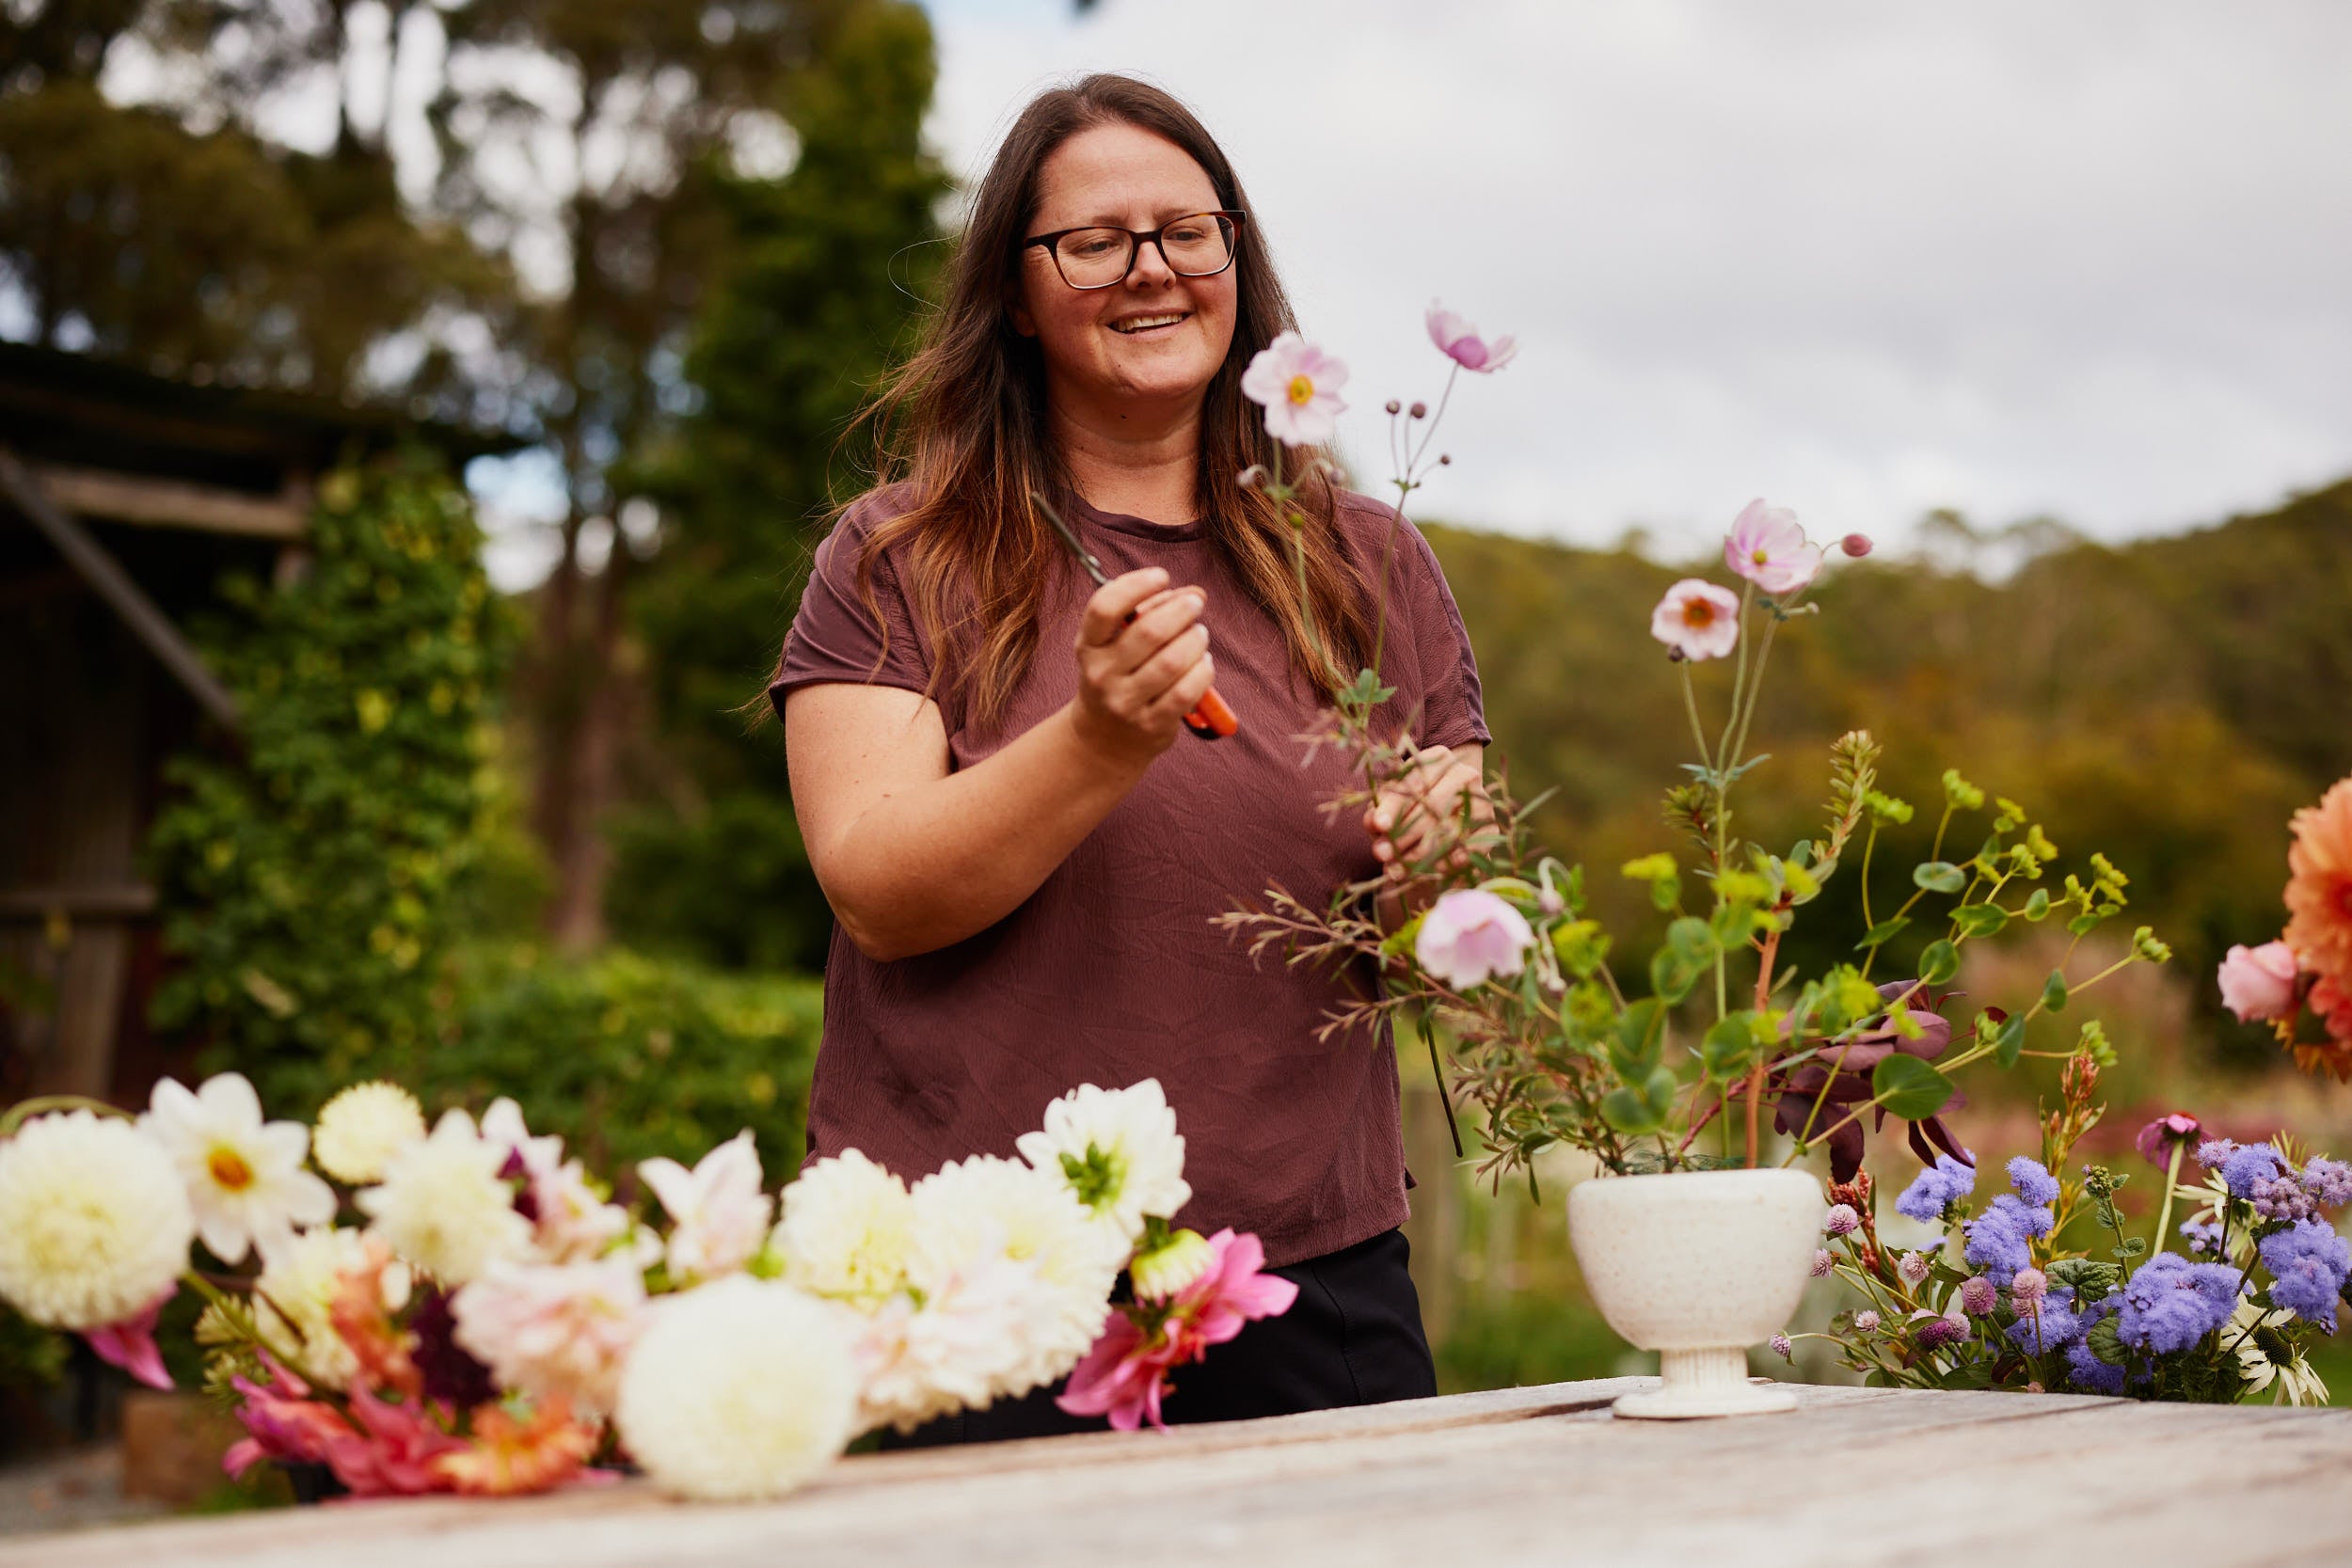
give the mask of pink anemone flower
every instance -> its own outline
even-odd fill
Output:
[[[1439,302],[1433,300],[1424,319],[1433,343],[1464,370],[1486,374],[1504,367],[1515,356],[1518,349],[1514,339],[1506,336],[1489,341],[1481,337],[1474,326],[1462,317],[1445,309]]]
[[[1724,557],[1727,567],[1766,593],[1776,595],[1791,594],[1810,584],[1823,562],[1823,549],[1808,541],[1793,512],[1784,508],[1771,508],[1760,498],[1750,502],[1738,515],[1725,541]]]
[[[1525,953],[1535,940],[1532,927],[1517,909],[1495,894],[1476,889],[1454,889],[1442,894],[1422,918],[1415,939],[1415,958],[1421,968],[1457,990],[1467,990],[1492,976],[1513,976],[1521,973]]]
[[[1651,635],[1686,659],[1695,661],[1730,655],[1738,640],[1740,600],[1729,592],[1697,578],[1677,581],[1653,611]]]
[[[1339,394],[1349,375],[1344,363],[1311,344],[1296,330],[1285,330],[1250,360],[1240,384],[1244,395],[1264,407],[1266,431],[1291,447],[1313,446],[1329,440],[1336,432],[1336,416],[1347,407]]]

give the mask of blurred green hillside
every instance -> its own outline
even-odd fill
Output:
[[[1830,742],[1848,728],[1868,728],[1887,743],[1883,788],[1915,801],[1934,799],[1946,767],[2031,808],[2072,862],[2102,849],[2133,879],[2134,923],[2150,923],[2177,948],[2173,980],[2193,991],[2190,1032],[2217,1065],[2265,1066],[2278,1058],[2268,1036],[2221,1015],[2207,977],[2229,942],[2262,941],[2280,927],[2287,816],[2352,768],[2352,480],[2264,513],[2183,535],[2113,548],[2062,537],[1998,582],[1933,559],[1832,561],[1812,615],[1781,627],[1756,726],[1772,759],[1741,784],[1747,830],[1766,843],[1790,842],[1819,822]],[[1613,872],[1634,855],[1682,846],[1659,811],[1660,795],[1692,750],[1673,667],[1646,629],[1651,610],[1670,581],[1692,572],[1725,580],[1721,561],[1665,566],[1627,549],[1592,551],[1435,525],[1428,529],[1478,650],[1496,760],[1521,799],[1557,788],[1534,820],[1553,849],[1587,864],[1605,915],[1621,930],[1642,920],[1645,897]],[[1784,951],[1816,974],[1862,930],[1855,878],[1834,879],[1821,908]],[[1727,661],[1697,668],[1702,708],[1721,712],[1731,682]],[[1932,828],[1930,811],[1880,867],[1909,865]],[[1994,545],[1946,517],[1930,531],[1960,546]]]

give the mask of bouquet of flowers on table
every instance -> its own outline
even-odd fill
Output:
[[[1404,836],[1383,876],[1334,889],[1321,905],[1279,886],[1220,921],[1289,962],[1366,963],[1382,976],[1378,991],[1338,1012],[1327,1029],[1355,1028],[1384,1016],[1417,1027],[1442,1091],[1477,1106],[1496,1179],[1557,1145],[1584,1150],[1617,1174],[1758,1164],[1765,1122],[1790,1140],[1790,1162],[1825,1148],[1837,1181],[1860,1171],[1867,1131],[1897,1118],[1921,1162],[1968,1157],[1942,1118],[1958,1101],[1957,1071],[1982,1063],[2006,1070],[2026,1056],[2105,1056],[2109,1047],[2092,1024],[2067,1049],[2029,1048],[2030,1032],[2124,966],[2170,956],[2146,927],[2092,974],[2075,960],[2082,941],[2125,909],[2127,878],[2101,854],[2058,879],[2059,851],[2025,808],[1947,769],[1926,854],[1888,878],[1887,857],[1915,808],[1879,788],[1880,742],[1857,730],[1830,747],[1826,822],[1783,851],[1735,832],[1735,787],[1766,759],[1748,741],[1774,639],[1820,610],[1808,597],[1829,557],[1790,513],[1756,500],[1738,515],[1722,546],[1732,588],[1694,576],[1673,583],[1654,609],[1649,630],[1676,669],[1694,754],[1662,803],[1688,847],[1624,863],[1663,922],[1662,938],[1638,968],[1647,990],[1621,985],[1609,960],[1615,939],[1590,913],[1586,874],[1532,843],[1528,813],[1502,782],[1455,781],[1448,827]],[[1372,714],[1392,692],[1374,667],[1339,688],[1325,733],[1302,739],[1341,748],[1358,781],[1326,808],[1375,818],[1434,784],[1410,736],[1382,733]],[[1346,367],[1288,333],[1254,361],[1242,390],[1265,406],[1267,429],[1295,449],[1327,438]],[[1390,402],[1397,531],[1406,500],[1447,458],[1432,454],[1436,427],[1462,371],[1487,374],[1513,357],[1510,339],[1490,343],[1458,317],[1433,306],[1427,327],[1453,368],[1437,410]],[[1947,1017],[1965,948],[2048,922],[2072,938],[2036,995]],[[1782,942],[1832,877],[1860,880],[1859,956],[1800,980],[1780,961]],[[1890,945],[1924,935],[1909,974],[1882,978]],[[1384,925],[1377,901],[1388,894],[1420,912]],[[1708,663],[1730,667],[1704,702],[1696,673]],[[1256,472],[1245,477],[1285,500],[1296,485]],[[1848,558],[1867,555],[1870,541],[1849,534],[1838,546]]]
[[[2127,1234],[2114,1199],[2129,1173],[2087,1164],[2078,1182],[2056,1178],[2075,1137],[2098,1117],[2087,1105],[2096,1069],[2070,1070],[2063,1104],[2045,1126],[2044,1160],[2018,1156],[2006,1166],[2010,1187],[1979,1209],[1971,1202],[1978,1172],[1947,1156],[1922,1173],[1894,1201],[1898,1213],[1939,1227],[1933,1243],[1902,1251],[1879,1240],[1866,1174],[1837,1192],[1816,1272],[1838,1275],[1866,1296],[1869,1305],[1838,1312],[1826,1335],[1778,1336],[1773,1348],[1788,1355],[1792,1338],[1825,1338],[1875,1386],[2063,1391],[2201,1402],[2233,1402],[2268,1391],[2279,1403],[2326,1402],[2327,1389],[2306,1357],[2312,1343],[2335,1332],[2338,1306],[2352,1270],[2352,1249],[2325,1216],[2352,1198],[2352,1165],[2299,1152],[2284,1133],[2260,1145],[2205,1138],[2197,1117],[2176,1112],[2146,1126],[2136,1143],[2168,1182],[2154,1240]],[[2058,1246],[2058,1238],[2079,1222],[2114,1239],[2105,1258]],[[2175,1200],[2196,1205],[2180,1229],[2181,1251],[2165,1246]],[[2206,1174],[2202,1186],[2174,1185],[2185,1154]]]
[[[263,1460],[325,1467],[352,1494],[516,1494],[612,1478],[597,1461],[631,1460],[666,1489],[701,1498],[772,1496],[813,1477],[856,1435],[1024,1394],[1075,1370],[1063,1405],[1130,1429],[1158,1416],[1172,1372],[1255,1319],[1286,1310],[1296,1288],[1263,1273],[1257,1238],[1170,1227],[1191,1191],[1183,1179],[1184,1142],[1156,1080],[1109,1091],[1087,1085],[1051,1104],[1015,1160],[976,1155],[908,1185],[853,1150],[814,1165],[772,1198],[748,1132],[688,1166],[657,1158],[635,1173],[657,1211],[623,1205],[552,1137],[532,1135],[516,1102],[447,1112],[429,1129],[415,1099],[389,1083],[355,1085],[326,1102],[314,1128],[267,1119],[248,1081],[230,1072],[191,1090],[167,1079],[137,1118],[88,1101],[25,1101],[0,1117],[0,1295],[36,1323],[82,1334],[97,1353],[151,1385],[170,1386],[154,1337],[161,1308],[184,1285],[200,1294],[208,1382],[249,1433],[227,1458],[232,1473]],[[1122,1269],[1133,1278],[1132,1299],[1111,1303]]]

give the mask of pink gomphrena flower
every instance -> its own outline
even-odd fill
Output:
[[[1653,612],[1651,634],[1683,658],[1695,661],[1723,657],[1731,653],[1738,641],[1740,600],[1727,591],[1699,578],[1685,578],[1673,585]]]
[[[1145,1421],[1164,1429],[1160,1404],[1172,1388],[1171,1370],[1201,1359],[1211,1346],[1232,1339],[1248,1321],[1281,1315],[1296,1300],[1296,1285],[1263,1272],[1263,1251],[1259,1237],[1225,1228],[1207,1239],[1215,1259],[1199,1278],[1180,1291],[1158,1330],[1148,1336],[1128,1314],[1112,1308],[1101,1338],[1071,1375],[1066,1391],[1055,1401],[1061,1410],[1075,1416],[1104,1415],[1116,1431],[1135,1431]]]
[[[2272,1022],[2294,1015],[2298,961],[2284,942],[2275,941],[2251,949],[2240,944],[2229,947],[2217,976],[2225,1006],[2241,1022]]]
[[[1421,968],[1457,990],[1467,990],[1492,976],[1515,976],[1522,971],[1525,953],[1535,942],[1532,927],[1516,908],[1493,893],[1474,889],[1454,889],[1442,894],[1422,918],[1415,939],[1415,958]]]
[[[1250,360],[1240,384],[1244,395],[1264,407],[1266,431],[1291,447],[1313,446],[1330,439],[1336,431],[1336,416],[1347,406],[1338,393],[1349,375],[1344,363],[1311,344],[1296,330],[1285,330]]]
[[[1808,542],[1792,511],[1769,507],[1760,498],[1750,502],[1737,516],[1724,545],[1726,567],[1774,596],[1794,593],[1810,583],[1822,565],[1822,548]]]
[[[1424,317],[1430,337],[1434,344],[1463,369],[1487,374],[1503,367],[1516,356],[1516,341],[1508,336],[1489,341],[1481,337],[1474,326],[1462,317],[1445,309],[1440,302],[1434,300]]]

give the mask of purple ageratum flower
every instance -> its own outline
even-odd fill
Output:
[[[1823,1228],[1826,1234],[1834,1238],[1842,1237],[1850,1234],[1859,1227],[1860,1222],[1856,1211],[1850,1205],[1838,1204],[1830,1208],[1825,1218]]]
[[[1980,1317],[1990,1315],[1997,1306],[1997,1289],[1990,1278],[1980,1275],[1971,1277],[1963,1283],[1961,1294],[1963,1307],[1971,1315]]]
[[[2291,1310],[2302,1320],[2318,1323],[2333,1334],[2336,1327],[2336,1307],[2347,1276],[2352,1275],[2352,1245],[2322,1221],[2307,1219],[2264,1238],[2256,1245],[2262,1260],[2275,1277],[2268,1292],[2273,1305]]]
[[[2309,1161],[2300,1175],[2302,1185],[2314,1202],[2324,1208],[2336,1208],[2352,1201],[2352,1165],[2325,1157],[2315,1157]]]
[[[2126,1376],[2125,1369],[2109,1365],[2098,1359],[2086,1342],[2078,1338],[2068,1344],[2066,1350],[2068,1367],[2067,1379],[2071,1386],[2084,1393],[2114,1395],[2123,1392]]]
[[[2018,1272],[2030,1266],[2030,1240],[2049,1233],[2055,1217],[2047,1207],[2029,1206],[2011,1194],[1997,1195],[1988,1212],[1963,1227],[1968,1242],[1963,1252],[1967,1261],[1984,1270],[1996,1285],[2008,1287]]]
[[[2090,1320],[2073,1311],[2074,1291],[2072,1287],[2052,1287],[2032,1311],[2021,1310],[2015,1321],[2004,1331],[2008,1339],[2021,1350],[2035,1354],[2059,1350],[2080,1337]]]
[[[2212,1139],[2200,1144],[2195,1152],[2195,1158],[2201,1167],[2209,1170],[2221,1166],[2230,1156],[2237,1152],[2239,1147],[2234,1141],[2227,1139]]]
[[[2261,1219],[2292,1223],[2312,1218],[2318,1211],[2317,1205],[2297,1176],[2292,1173],[2283,1173],[2275,1177],[2258,1178],[2252,1184],[2249,1196],[2255,1212]]]
[[[2186,1241],[2188,1252],[2194,1256],[2219,1258],[2222,1231],[2217,1224],[2189,1221],[2179,1227],[2180,1235]]]
[[[2122,1290],[2119,1331],[2124,1344],[2160,1354],[2185,1352],[2230,1319],[2237,1302],[2238,1272],[2218,1264],[2194,1262],[2169,1252],[2157,1254],[2135,1273]]]
[[[2027,1157],[2020,1156],[2010,1160],[2007,1166],[2008,1175],[2019,1196],[2028,1205],[2042,1206],[2053,1204],[2059,1195],[2059,1184],[2042,1164]]]
[[[2233,1196],[2242,1198],[2252,1198],[2255,1182],[2283,1174],[2291,1168],[2277,1149],[2266,1143],[2237,1148],[2222,1162],[2221,1172],[2225,1183]]]
[[[1925,1224],[1938,1223],[1950,1204],[1973,1194],[1976,1175],[1974,1168],[1948,1154],[1941,1154],[1933,1165],[1923,1170],[1894,1202],[1898,1212]]]

